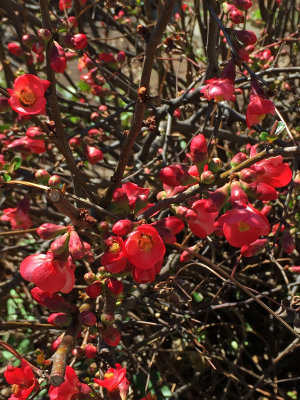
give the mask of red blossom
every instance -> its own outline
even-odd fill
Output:
[[[7,145],[7,148],[11,149],[17,152],[26,153],[40,154],[45,153],[46,149],[44,141],[39,139],[32,139],[28,136],[24,136],[24,137],[15,140],[11,142],[11,143]]]
[[[81,394],[88,394],[91,390],[88,385],[80,382],[73,368],[67,365],[65,375],[65,379],[63,383],[57,387],[51,385],[49,390],[49,394],[50,400],[70,400],[76,398]]]
[[[119,389],[122,400],[126,398],[121,395],[125,393],[128,391],[129,383],[126,377],[126,368],[122,368],[122,366],[118,363],[114,365],[117,368],[109,368],[105,374],[103,380],[102,380],[95,378],[94,381],[96,383],[100,386],[106,388],[108,392],[118,391]]]
[[[135,231],[130,234],[124,245],[125,253],[127,260],[137,268],[146,270],[151,268],[159,261],[164,257],[165,251],[165,246],[160,236],[154,227],[144,224],[138,227]]]
[[[74,271],[75,266],[68,261],[64,262],[55,259],[52,253],[48,252],[47,254],[34,254],[27,257],[23,260],[20,266],[20,272],[22,277],[26,280],[31,281],[38,287],[43,290],[53,293],[59,291],[66,293],[70,292],[73,288],[75,280]]]
[[[251,169],[256,172],[257,170],[262,168],[261,173],[257,175],[256,181],[265,183],[275,188],[279,188],[287,185],[291,181],[292,177],[292,171],[287,163],[282,163],[283,159],[281,155],[263,160],[251,166]]]
[[[215,77],[204,82],[207,85],[201,89],[201,93],[203,93],[205,98],[209,100],[215,99],[216,102],[227,100],[231,100],[232,96],[234,95],[235,65],[231,59],[227,64],[222,73],[220,78]]]
[[[26,360],[22,358],[21,363],[21,367],[14,367],[10,365],[7,368],[4,372],[4,376],[8,384],[12,385],[12,389],[13,393],[8,400],[19,400],[17,399],[23,400],[29,397],[33,390],[37,390],[39,387],[38,381],[35,378],[32,369]]]
[[[12,109],[18,113],[22,115],[45,114],[46,112],[45,108],[46,104],[46,100],[44,96],[46,91],[50,84],[49,80],[40,80],[37,76],[30,74],[26,74],[16,78],[13,85],[14,89],[6,89],[10,95],[9,103]]]
[[[270,113],[275,116],[276,112],[273,102],[270,100],[265,98],[264,92],[259,85],[256,79],[252,78],[251,84],[250,101],[246,113],[246,122],[248,127],[251,128],[251,126],[259,123],[265,118],[266,114]]]
[[[203,199],[194,202],[191,210],[193,213],[188,212],[186,216],[187,222],[191,230],[196,236],[200,238],[204,238],[209,235],[214,231],[214,226],[215,220],[218,214],[218,211],[212,212],[207,211],[206,207],[208,207],[207,200]]]
[[[107,270],[112,273],[118,273],[124,270],[127,264],[127,260],[125,256],[124,243],[122,238],[118,236],[112,236],[105,240],[105,243],[108,249],[104,253],[101,258],[101,264],[104,265]]]
[[[270,230],[270,226],[266,217],[258,210],[253,207],[249,204],[239,203],[233,209],[228,211],[218,219],[218,226],[223,225],[223,232],[227,240],[232,246],[239,247],[252,243],[262,235],[268,235]]]
[[[157,231],[164,241],[166,243],[171,243],[176,241],[176,237],[175,235],[179,233],[184,229],[184,225],[183,221],[176,217],[172,216],[170,216],[155,222],[150,225],[154,226]]]
[[[15,230],[18,229],[26,229],[31,228],[32,224],[32,222],[28,214],[29,204],[28,200],[27,199],[23,199],[23,200],[19,202],[17,207],[15,208],[8,208],[3,210],[4,215],[1,216],[0,220],[2,221],[6,221],[10,222],[11,226],[11,228]]]
[[[119,330],[116,328],[112,326],[108,326],[104,329],[105,330],[101,332],[104,342],[110,346],[115,347],[120,343],[121,336]]]
[[[132,276],[135,282],[142,284],[143,283],[149,283],[154,282],[155,278],[156,275],[160,273],[163,262],[163,259],[160,259],[155,265],[150,268],[146,270],[141,268],[135,267],[133,267],[132,272]]]
[[[67,59],[64,50],[58,43],[54,41],[50,49],[50,65],[53,71],[57,73],[62,73],[65,71],[67,63]]]

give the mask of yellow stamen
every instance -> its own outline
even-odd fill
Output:
[[[145,234],[142,234],[140,240],[139,239],[139,244],[140,248],[144,250],[145,251],[150,251],[152,249],[153,245],[152,241],[152,237]]]
[[[112,253],[118,253],[120,251],[120,247],[119,243],[115,242],[109,247],[109,252]]]
[[[241,232],[245,232],[249,230],[250,228],[250,224],[249,226],[246,222],[242,221],[238,223],[238,230]]]
[[[34,104],[36,100],[35,94],[29,89],[25,89],[27,90],[23,90],[20,92],[20,96],[19,98],[21,103],[25,106],[30,106]]]
[[[114,373],[112,372],[108,373],[105,373],[104,377],[108,379],[110,379],[114,377]]]

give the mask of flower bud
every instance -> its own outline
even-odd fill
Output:
[[[84,350],[85,356],[86,358],[90,359],[95,358],[97,354],[97,350],[96,346],[89,344],[87,344]]]
[[[79,358],[83,357],[84,353],[84,351],[81,347],[77,346],[72,350],[72,355],[75,357]]]
[[[112,230],[112,231],[115,235],[122,236],[126,235],[132,231],[134,227],[135,226],[133,222],[127,219],[123,220],[120,220],[113,225]]]
[[[204,166],[208,160],[208,156],[206,139],[205,138],[203,134],[199,134],[194,137],[191,142],[190,147],[190,151],[192,162],[198,165]]]
[[[65,70],[67,64],[67,60],[63,49],[58,43],[54,41],[50,49],[50,65],[53,71],[57,73],[63,73]]]
[[[15,42],[9,42],[7,46],[8,50],[11,54],[19,57],[24,55],[24,51],[19,43]]]
[[[117,61],[120,63],[124,63],[126,59],[126,55],[124,51],[119,51],[119,53],[117,55]]]
[[[67,228],[67,227],[50,223],[43,223],[38,229],[37,227],[37,231],[36,231],[40,238],[47,240],[52,239],[66,232]]]
[[[60,344],[62,340],[62,337],[59,337],[52,343],[51,348],[53,352],[55,352]]]
[[[80,313],[81,318],[82,322],[83,325],[90,326],[90,327],[95,325],[97,321],[96,317],[94,313],[89,311],[84,311]]]
[[[110,278],[106,280],[106,286],[107,288],[113,296],[117,297],[121,295],[122,294],[124,290],[124,286],[122,282],[114,278]]]
[[[86,150],[85,153],[87,158],[90,163],[91,164],[93,165],[97,163],[102,160],[103,160],[103,154],[101,150],[95,147],[90,146],[86,146]]]
[[[47,171],[43,169],[40,169],[35,172],[35,178],[36,178],[38,183],[42,185],[48,185],[49,179],[50,179],[50,175]]]
[[[82,33],[78,33],[78,34],[73,35],[71,39],[73,46],[76,50],[80,50],[86,47],[88,43],[87,37],[86,35]]]
[[[90,285],[91,284],[95,281],[96,277],[96,275],[92,272],[88,272],[84,274],[84,279],[86,283]]]
[[[237,181],[233,181],[231,185],[231,189],[230,200],[231,204],[233,205],[238,202],[248,202],[248,197],[247,195],[242,188],[239,182]]]
[[[253,31],[245,30],[233,30],[234,35],[236,36],[238,40],[247,46],[249,45],[253,45],[257,42],[257,38],[254,32]]]
[[[69,144],[72,149],[74,149],[74,150],[79,148],[81,144],[81,139],[77,137],[74,137],[69,140]]]
[[[226,184],[222,187],[217,189],[213,192],[209,192],[209,194],[206,202],[204,207],[206,211],[211,212],[216,212],[220,210],[225,204],[227,200],[229,193],[230,184]]]
[[[214,158],[210,160],[208,164],[208,169],[213,173],[217,173],[222,167],[222,160],[219,158]]]
[[[32,34],[24,34],[22,38],[22,42],[25,46],[30,47],[32,46],[34,42],[38,40],[37,36]]]
[[[38,30],[38,36],[41,40],[45,42],[49,42],[50,41],[52,36],[50,30],[42,28]]]
[[[98,281],[96,281],[92,283],[86,288],[86,294],[91,298],[96,298],[101,294],[102,288],[102,283]]]
[[[108,326],[101,332],[102,336],[102,337],[105,343],[110,346],[115,347],[120,343],[121,336],[119,330],[116,328],[112,326]]]
[[[40,40],[36,40],[38,41],[35,41],[31,47],[31,49],[34,53],[38,55],[44,52],[45,48],[43,42]]]
[[[268,242],[268,240],[266,239],[257,239],[257,240],[253,242],[248,245],[245,245],[241,247],[241,255],[246,258],[254,256],[260,253],[266,246]]]
[[[105,232],[107,231],[109,227],[107,222],[105,221],[101,221],[98,225],[98,230],[101,232]]]
[[[60,312],[61,313],[56,313],[50,314],[50,316],[48,318],[48,323],[57,327],[62,327],[67,326],[70,324],[71,320],[71,316],[68,314]]]
[[[72,230],[70,233],[69,248],[69,252],[71,256],[75,259],[79,259],[83,258],[84,254],[84,246],[79,236],[75,230]]]
[[[192,254],[191,254],[187,251],[183,251],[180,256],[180,262],[182,263],[189,262],[193,256]],[[189,250],[194,251],[194,250],[196,246],[193,246],[189,247]]]
[[[254,169],[245,168],[237,174],[239,175],[239,176],[241,180],[243,180],[245,182],[250,183],[256,180],[257,179],[257,175],[255,171],[252,170]]]
[[[66,251],[67,249],[70,236],[69,232],[66,232],[65,234],[53,241],[50,247],[51,252],[56,256],[60,255]]]
[[[213,173],[211,171],[207,170],[202,173],[200,178],[202,183],[206,184],[210,184],[214,181],[215,177]]]
[[[283,251],[287,253],[288,254],[292,254],[295,249],[295,242],[289,230],[287,229],[285,229],[283,233],[282,240],[282,245]]]
[[[232,159],[230,163],[232,168],[233,167],[234,167],[238,165],[248,159],[248,155],[246,153],[240,152],[236,154]]]
[[[49,186],[53,189],[59,189],[61,185],[61,178],[57,175],[52,175],[49,180],[48,183]]]
[[[32,139],[41,139],[45,138],[46,134],[41,130],[41,128],[35,126],[33,127],[29,127],[26,131],[26,136],[27,136]]]

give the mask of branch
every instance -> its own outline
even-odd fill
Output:
[[[123,178],[124,171],[126,167],[134,144],[141,130],[143,122],[145,110],[146,110],[146,101],[141,101],[141,100],[136,103],[135,110],[130,131],[126,139],[120,155],[120,158],[115,171],[111,179],[112,183],[107,192],[104,201],[105,206],[110,202],[115,189],[120,186],[121,179]],[[162,36],[170,18],[176,0],[167,0],[163,7],[158,21],[146,45],[144,61],[140,84],[140,88],[146,88],[146,95],[149,95],[149,86],[153,63],[154,61],[156,49],[161,40]]]
[[[55,353],[53,356],[53,364],[50,376],[50,384],[57,387],[64,382],[65,376],[65,371],[67,363],[67,358],[70,353],[75,346],[76,340],[81,327],[81,322],[78,314],[72,321],[71,325],[68,328],[65,335],[62,340]]]

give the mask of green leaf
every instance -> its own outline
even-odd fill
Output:
[[[78,85],[79,89],[83,92],[86,92],[90,91],[91,88],[90,85],[83,81],[79,81],[77,85]]]
[[[203,301],[203,296],[202,294],[198,292],[194,292],[193,295],[194,298],[196,302],[200,302]]]
[[[164,385],[161,389],[161,393],[162,393],[164,397],[171,397],[172,395],[172,393],[167,385]]]
[[[14,170],[17,170],[22,164],[22,159],[20,157],[16,156],[12,159],[12,162],[14,166]]]
[[[277,127],[276,131],[275,131],[274,135],[277,136],[283,131],[286,129],[286,124],[284,122],[280,121],[279,120]]]
[[[11,180],[11,176],[7,174],[4,174],[2,177],[5,183],[6,182],[10,182]]]
[[[274,135],[275,136],[270,136],[268,132],[261,132],[260,136],[258,137],[263,141],[272,142],[276,140],[277,138],[278,140],[278,137]]]

